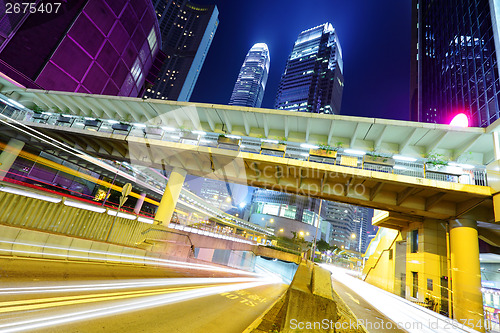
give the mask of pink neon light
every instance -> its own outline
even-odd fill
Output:
[[[467,115],[466,115],[463,113],[459,113],[454,117],[450,123],[451,126],[462,127],[469,127],[469,121]]]

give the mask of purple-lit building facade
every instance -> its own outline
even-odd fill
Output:
[[[141,96],[146,87],[151,85],[162,65],[161,40],[154,9],[150,0],[73,0],[63,2],[57,13],[7,14],[0,16],[0,71],[27,87],[51,90],[134,97]]]

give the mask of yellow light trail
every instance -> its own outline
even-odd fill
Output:
[[[159,295],[145,296],[140,299],[125,301],[122,299],[118,305],[105,305],[87,310],[78,310],[63,314],[50,316],[43,314],[38,318],[31,318],[27,320],[20,320],[16,318],[12,322],[0,324],[0,332],[5,333],[39,329],[45,327],[59,325],[82,320],[88,320],[121,313],[140,310],[165,305],[197,298],[204,297],[237,290],[252,288],[274,283],[274,281],[264,279],[259,282],[239,283],[213,287],[199,288],[188,290],[173,292],[167,294],[163,293]]]
[[[116,300],[136,297],[140,297],[156,295],[205,288],[216,286],[216,284],[209,285],[182,287],[175,287],[156,289],[145,291],[133,291],[82,295],[68,296],[47,298],[0,302],[0,313],[5,313],[23,311],[35,310],[61,306]]]

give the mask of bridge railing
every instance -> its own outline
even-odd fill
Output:
[[[77,116],[44,112],[35,112],[6,105],[1,112],[13,119],[25,122],[41,123],[107,133],[112,133],[201,146],[216,147],[224,149],[246,152],[333,165],[345,166],[354,168],[442,181],[484,186],[488,184],[485,166],[462,165],[455,163],[441,162],[437,163],[434,159],[414,158],[408,157],[398,158],[394,156],[373,154],[334,147],[313,147],[313,145],[278,140],[244,137],[199,131],[189,131],[161,126],[156,126]],[[318,155],[317,150],[323,151]]]
[[[0,224],[42,231],[128,246],[135,246],[143,242],[146,237],[143,233],[147,230],[151,231],[147,237],[161,239],[163,233],[167,232],[168,228],[160,225],[152,225],[153,220],[138,216],[75,201],[62,197],[51,195],[47,195],[38,191],[27,191],[7,186],[0,185]],[[205,236],[224,239],[236,242],[251,244],[256,244],[243,236],[214,229],[209,230],[203,226],[182,226],[178,224],[169,224],[169,228],[200,234]]]

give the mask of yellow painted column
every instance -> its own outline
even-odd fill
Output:
[[[167,185],[154,219],[156,224],[161,224],[167,227],[170,222],[179,196],[187,173],[184,169],[175,168],[171,171]]]
[[[450,242],[451,264],[451,273],[452,277],[451,282],[454,319],[468,326],[481,332],[484,332],[484,325],[483,302],[481,288],[481,284],[478,237],[477,226],[476,221],[469,219],[458,219],[450,221]]]
[[[0,155],[0,181],[2,181],[7,174],[10,168],[11,168],[19,154],[22,150],[25,144],[24,142],[16,139],[10,139],[5,148]]]
[[[493,202],[494,214],[495,222],[500,222],[500,194],[498,193],[493,195]]]

